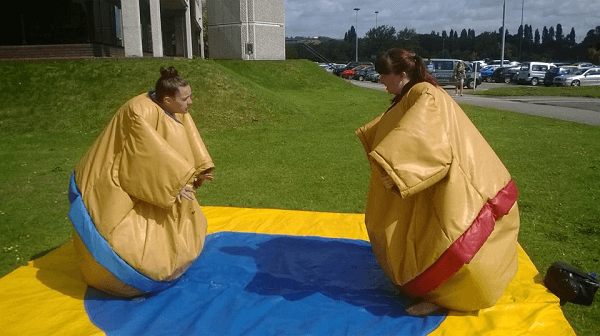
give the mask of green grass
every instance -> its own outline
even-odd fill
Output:
[[[216,165],[215,181],[204,185],[197,194],[201,204],[361,213],[364,209],[369,173],[364,151],[353,131],[385,110],[391,98],[384,92],[360,88],[328,74],[308,61],[262,61],[138,60],[22,63],[0,63],[0,70],[5,76],[0,85],[0,274],[4,275],[43,252],[61,245],[71,238],[66,189],[69,175],[77,162],[120,105],[133,96],[154,87],[160,65],[175,65],[194,89],[194,104],[191,111]],[[600,271],[600,182],[600,128],[557,120],[466,105],[462,106],[502,159],[515,179],[520,191],[521,227],[520,242],[542,274],[553,261],[563,260],[587,271]],[[592,307],[565,305],[565,314],[579,335],[599,335],[600,311],[597,301]]]
[[[501,96],[553,96],[576,97],[585,97],[600,98],[600,86],[567,87],[546,87],[540,86],[536,87],[530,86],[505,86],[507,87],[492,88],[492,89],[476,91],[472,93],[476,95]]]

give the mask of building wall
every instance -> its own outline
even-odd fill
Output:
[[[217,59],[275,60],[285,60],[285,25],[283,0],[207,0],[207,5],[210,57]]]
[[[9,11],[0,14],[0,25],[4,33],[0,37],[0,46],[20,46],[24,48],[5,48],[4,53],[17,53],[22,49],[27,57],[32,57],[36,45],[91,45],[92,54],[100,57],[118,54],[111,50],[121,48],[126,56],[144,57],[151,53],[154,57],[171,56],[182,56],[190,58],[194,56],[204,56],[202,4],[205,0],[32,0],[25,2],[19,2]],[[234,59],[285,60],[285,26],[283,0],[206,0],[210,56],[214,58]],[[77,46],[72,48],[39,48],[40,57],[61,57],[60,52],[64,52],[64,57],[75,57],[71,50],[78,50],[77,54],[89,54],[88,47]]]

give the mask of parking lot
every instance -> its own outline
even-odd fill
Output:
[[[345,80],[349,82],[359,86],[380,90],[385,91],[385,87],[383,84],[366,81],[362,81],[347,79]],[[512,85],[518,85],[513,83],[509,84],[490,82],[492,83],[483,82],[474,89],[476,90],[485,90],[497,87],[504,87]],[[454,86],[452,85],[442,86],[449,92],[453,92]],[[467,93],[474,90],[464,89],[464,92]]]
[[[469,94],[474,90],[464,89],[464,96],[454,96],[454,86],[443,86],[448,92],[458,103],[462,103],[499,109],[534,115],[559,119],[592,125],[600,125],[600,99],[596,98],[578,97],[534,97],[530,96],[524,97],[495,97],[475,95]],[[368,88],[385,91],[385,87],[383,84],[364,81],[350,80],[346,80],[355,85]],[[518,84],[492,83],[484,82],[475,89],[475,91],[491,89],[497,87],[504,87]]]

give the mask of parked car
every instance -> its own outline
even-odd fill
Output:
[[[354,68],[345,70],[341,73],[341,77],[347,79],[349,79],[356,71],[358,67],[356,67]]]
[[[376,71],[375,70],[368,72],[366,75],[365,80],[373,82],[378,83],[380,79],[380,74]]]
[[[454,68],[456,63],[461,60],[455,59],[431,59],[426,62],[428,66],[428,70],[438,82],[441,85],[454,85],[455,81],[453,75]],[[479,72],[474,76],[472,67],[468,63],[464,62],[466,67],[466,75],[465,86],[468,88],[473,88],[475,83],[475,77],[477,85],[481,84],[482,80]]]
[[[500,60],[493,60],[489,62],[488,61],[487,65],[495,65],[500,66],[500,64],[503,64],[504,67],[506,67],[514,65],[518,62],[512,62],[509,60],[504,60],[503,62]]]
[[[334,73],[334,71],[344,65],[340,65],[332,63],[321,63],[317,65],[321,66],[320,67],[329,73]]]
[[[472,61],[474,62],[470,62],[471,66],[473,66],[477,65],[477,70],[479,71],[484,67],[488,65],[483,61]]]
[[[592,85],[600,85],[600,68],[595,67],[593,68],[584,68],[576,70],[570,74],[566,75],[558,76],[554,78],[553,83],[560,86],[569,86]]]
[[[510,82],[517,82],[518,76],[521,66],[520,64],[516,66],[511,68],[507,71],[507,76],[510,77]]]
[[[575,66],[556,66],[558,67],[553,67],[548,70],[545,75],[544,80],[544,85],[546,86],[550,86],[554,84],[554,81],[553,83],[554,78],[558,76],[562,76],[570,74],[576,70],[580,69],[579,68]]]
[[[495,70],[495,69],[499,68],[499,65],[489,65],[481,69],[481,72],[480,72],[482,80],[487,82],[491,82],[492,80],[491,76]]]
[[[375,70],[374,66],[365,66],[363,67],[359,67],[352,76],[352,79],[363,81],[364,81],[366,77],[368,72],[375,71]]]
[[[517,82],[520,84],[524,83],[528,83],[534,86],[538,85],[539,83],[543,83],[546,73],[553,65],[552,63],[534,62],[524,62],[521,66],[518,77]]]
[[[592,63],[588,62],[577,62],[572,65],[579,67],[580,68],[587,68],[594,67],[594,65]]]
[[[340,76],[346,79],[351,79],[353,75],[354,75],[356,71],[360,69],[360,66],[356,66],[356,67],[349,69],[344,70]]]
[[[500,67],[496,68],[490,77],[494,82],[499,83],[510,83],[515,72],[508,72],[516,68],[518,69],[521,66],[512,66],[510,67]]]
[[[353,69],[358,66],[361,65],[368,65],[373,66],[375,65],[371,62],[349,62],[351,63],[347,63],[346,65],[335,70],[332,72],[338,76],[340,76],[342,75],[344,71]]]

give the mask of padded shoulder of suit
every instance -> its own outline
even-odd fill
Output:
[[[440,97],[441,92],[441,88],[433,85],[427,82],[419,82],[412,87],[406,94],[402,99],[406,105],[403,106],[409,107],[415,104],[417,100],[419,100],[425,94],[429,95],[430,97],[435,99]]]
[[[148,118],[156,117],[157,113],[161,110],[160,106],[155,103],[148,95],[149,94],[145,93],[137,96],[129,100],[123,107],[128,115],[133,118],[137,117]]]
[[[431,94],[431,95],[435,96],[441,92],[439,92],[440,88],[441,87],[434,86],[433,84],[426,82],[420,82],[416,84],[407,92],[407,97],[418,97],[425,93]]]

